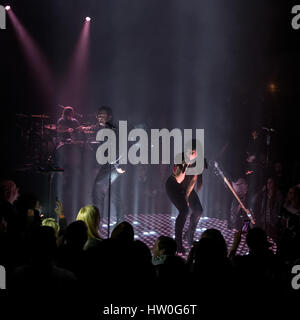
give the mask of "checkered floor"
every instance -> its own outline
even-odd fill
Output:
[[[135,238],[140,240],[147,244],[150,249],[152,250],[155,240],[161,235],[169,236],[175,238],[174,234],[176,217],[166,214],[141,214],[137,215],[127,215],[124,219],[133,225],[135,233]],[[227,222],[219,219],[204,217],[202,217],[197,227],[194,239],[196,242],[201,236],[201,235],[206,229],[213,228],[220,230],[226,241],[229,250],[232,246],[235,230],[227,229]],[[237,254],[247,254],[248,248],[245,242],[245,236],[243,235]],[[103,236],[107,235],[107,219],[103,219],[101,233]],[[112,219],[110,225],[110,233],[116,225],[115,219]],[[276,252],[276,245],[269,237],[269,241],[273,244],[272,250]],[[184,240],[184,247],[187,249],[186,257],[190,248]],[[185,231],[188,226],[188,218],[184,230]]]

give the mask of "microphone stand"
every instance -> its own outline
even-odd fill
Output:
[[[267,214],[268,196],[268,190],[267,186],[268,180],[268,174],[267,174],[269,169],[270,153],[271,132],[271,130],[266,128],[265,128],[266,132],[267,130],[266,141],[266,147],[267,145],[266,153],[265,172],[265,187],[264,206],[264,213],[263,211],[264,217],[264,228],[266,231],[267,219],[266,214]]]
[[[111,212],[111,169],[112,163],[111,165],[111,160],[110,158],[109,167],[109,178],[108,195],[108,219],[107,226],[108,224],[107,233],[107,238],[109,238],[110,234],[110,228]]]
[[[108,180],[109,178],[108,185],[108,210],[107,233],[107,238],[109,238],[110,234],[110,230],[111,212],[111,179],[112,167],[111,154],[110,152],[109,167],[109,175]],[[115,130],[115,127],[109,123],[106,123],[106,126],[113,130]]]
[[[48,216],[51,217],[52,209],[51,203],[52,199],[52,188],[53,180],[55,173],[63,172],[64,170],[61,168],[49,164],[45,167],[39,167],[39,172],[47,173],[48,175],[48,212]]]
[[[112,175],[112,164],[116,170],[117,169],[119,165],[119,164],[116,163],[123,157],[121,156],[119,156],[119,158],[112,162],[111,159],[111,155],[110,153],[109,163],[109,167],[108,186],[108,208],[107,221],[107,238],[109,238],[110,234],[110,230],[111,212],[111,193]],[[113,125],[111,123],[107,122],[105,125],[105,127],[107,127],[114,131],[116,131],[117,128]]]

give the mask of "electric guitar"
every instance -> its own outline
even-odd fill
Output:
[[[250,220],[252,224],[255,224],[255,221],[252,214],[251,210],[247,209],[237,194],[229,181],[226,177],[223,172],[220,168],[218,162],[214,161],[212,162],[213,166],[218,175],[220,175],[232,193],[240,205],[242,209],[246,214]]]

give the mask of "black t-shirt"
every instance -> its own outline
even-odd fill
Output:
[[[185,190],[186,190],[192,179],[197,179],[197,184],[198,184],[197,188],[201,188],[200,187],[202,184],[202,173],[198,175],[186,175],[184,179],[181,184],[182,188]],[[185,160],[184,153],[180,154],[179,153],[176,157],[177,161],[181,161],[182,162],[178,164],[174,164],[173,168],[172,175],[175,176],[176,171],[178,167],[179,167],[181,171],[185,171],[186,169],[186,164]],[[195,167],[196,163],[196,161],[189,166],[190,167]],[[205,168],[206,166],[206,160],[205,162]]]

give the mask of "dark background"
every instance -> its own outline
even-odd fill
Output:
[[[294,184],[299,182],[298,129],[299,71],[300,57],[299,52],[300,30],[293,30],[291,8],[298,2],[263,0],[242,1],[158,0],[68,0],[37,0],[15,1],[11,0],[10,4],[13,10],[46,57],[54,79],[54,89],[47,96],[41,91],[24,56],[9,19],[7,19],[7,30],[0,30],[1,54],[1,144],[2,176],[14,178],[20,185],[24,185],[24,181],[46,201],[47,177],[36,174],[15,171],[27,161],[16,114],[47,114],[51,116],[50,123],[55,123],[61,112],[57,104],[73,105],[79,113],[92,116],[100,105],[111,105],[115,121],[127,119],[132,126],[141,125],[148,128],[205,128],[205,154],[208,159],[219,159],[229,176],[235,176],[241,171],[252,128],[264,126],[275,128],[276,132],[273,137],[272,161],[282,161],[286,173]],[[62,102],[59,93],[85,16],[91,16],[89,63],[81,101],[72,101],[72,96]],[[151,193],[155,188],[152,207],[142,208],[148,213],[172,210],[164,194],[164,180],[169,174],[169,166],[154,166],[148,169],[148,187]],[[207,215],[218,215],[211,204],[222,198],[224,189],[217,177],[205,172],[206,181],[201,196]],[[140,212],[139,207],[128,205],[146,198],[136,199],[136,195],[129,193],[123,195],[128,211]],[[131,179],[124,178],[122,183],[133,190],[137,179],[133,181],[131,172]],[[274,92],[269,90],[269,83],[277,84]],[[228,147],[220,154],[226,143]]]

